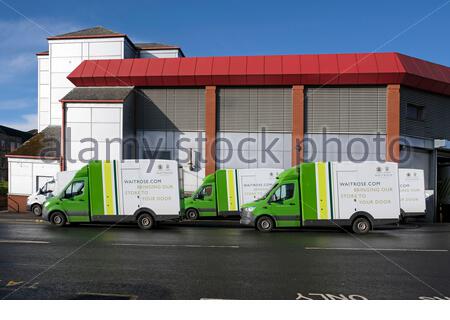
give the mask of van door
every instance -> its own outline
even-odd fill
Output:
[[[205,184],[194,196],[194,202],[200,216],[215,216],[216,212],[215,189],[213,184]]]
[[[269,201],[269,206],[273,216],[275,219],[277,227],[297,226],[298,228],[300,225],[300,220],[299,191],[298,181],[291,181],[280,184],[276,190],[272,194]]]
[[[73,181],[69,184],[65,190],[61,199],[63,209],[68,217],[69,222],[90,222],[89,211],[88,186],[87,179],[78,179]]]

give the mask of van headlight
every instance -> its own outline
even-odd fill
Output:
[[[244,208],[246,209],[246,212],[251,213],[255,210],[256,207],[253,206],[251,207]]]

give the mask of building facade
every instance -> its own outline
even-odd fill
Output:
[[[205,175],[219,168],[246,168],[269,167],[286,168],[304,161],[398,161],[400,166],[425,169],[427,189],[433,190],[435,194],[426,217],[430,221],[443,221],[447,215],[444,187],[448,178],[446,172],[450,134],[445,119],[450,116],[450,68],[397,53],[206,57],[185,57],[177,48],[171,57],[145,54],[130,45],[136,51],[121,49],[121,54],[110,58],[106,54],[84,56],[85,43],[80,43],[77,48],[81,54],[71,64],[74,68],[65,67],[64,75],[51,75],[48,108],[39,106],[41,131],[48,123],[61,125],[61,169],[78,170],[88,159],[165,158],[178,160],[185,173],[185,191],[194,191]],[[49,59],[60,59],[59,55],[67,55],[73,49],[53,49],[53,41],[64,43],[69,40],[49,38]],[[59,88],[52,85],[65,82]],[[128,38],[121,34],[125,44]],[[71,60],[65,56],[60,61]]]

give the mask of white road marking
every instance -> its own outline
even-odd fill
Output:
[[[394,248],[363,248],[365,247],[359,248],[350,248],[328,247],[305,247],[306,250],[337,250],[358,251],[389,251],[410,252],[448,252],[448,250],[446,249],[422,249]]]
[[[48,244],[51,242],[46,241],[28,240],[14,240],[0,239],[0,243],[19,244]]]
[[[116,243],[111,245],[116,246],[131,246],[152,247],[176,247],[197,248],[229,248],[236,249],[240,247],[236,245],[205,245],[185,244],[179,244],[181,245],[173,244],[143,244],[123,243]]]

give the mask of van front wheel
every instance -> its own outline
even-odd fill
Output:
[[[185,215],[188,220],[197,220],[199,217],[198,211],[195,209],[191,208],[187,210]]]
[[[356,218],[353,222],[352,227],[353,232],[357,234],[367,234],[370,230],[371,226],[369,221],[367,218],[363,217],[358,217],[360,218]]]
[[[31,210],[35,216],[41,216],[42,214],[42,209],[40,205],[38,204],[34,204],[31,208]]]
[[[152,216],[148,213],[144,213],[140,215],[139,216],[137,220],[138,225],[141,229],[148,230],[154,227],[154,220]]]
[[[256,226],[258,231],[264,232],[268,232],[272,231],[274,227],[274,223],[273,219],[267,216],[263,216],[257,220]]]
[[[61,227],[65,225],[67,221],[66,217],[65,216],[62,212],[55,212],[55,213],[51,215],[50,221],[52,225],[59,227]]]

